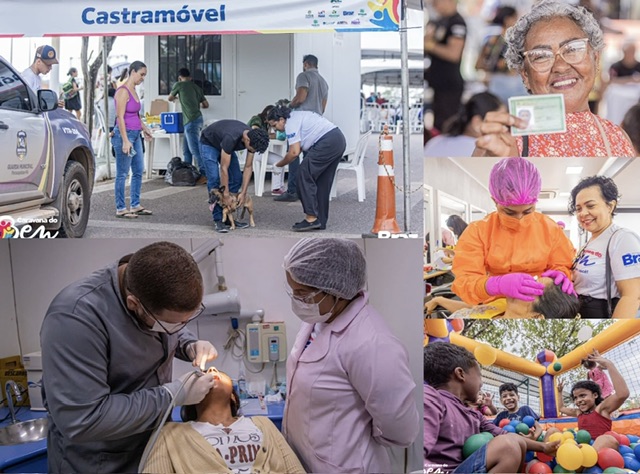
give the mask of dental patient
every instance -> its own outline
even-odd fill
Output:
[[[214,386],[199,405],[183,407],[183,416],[190,420],[184,423],[167,423],[163,428],[144,468],[145,473],[178,473],[195,472],[238,473],[261,472],[294,473],[305,473],[304,469],[294,453],[276,427],[267,417],[257,416],[250,418],[238,415],[239,398],[232,385],[232,381],[227,374],[214,372]]]
[[[528,302],[513,298],[502,298],[483,305],[472,306],[458,300],[452,300],[437,296],[427,303],[427,313],[431,312],[437,305],[451,311],[451,317],[458,318],[517,319],[523,318],[532,319],[568,319],[575,318],[578,313],[580,302],[575,296],[564,293],[560,285],[555,285],[552,279],[544,277],[538,280],[545,285],[544,293],[532,302]]]

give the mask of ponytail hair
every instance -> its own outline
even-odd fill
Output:
[[[457,114],[447,120],[443,126],[443,134],[451,136],[458,136],[463,135],[465,130],[470,123],[474,116],[478,115],[483,119],[488,112],[497,110],[503,105],[500,99],[491,93],[483,92],[474,95],[464,104],[460,108]]]

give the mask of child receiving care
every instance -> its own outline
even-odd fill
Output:
[[[554,456],[559,445],[559,441],[544,443],[535,441],[506,431],[487,420],[478,410],[467,407],[466,402],[475,403],[482,384],[482,378],[479,365],[472,353],[461,347],[445,342],[433,342],[424,347],[424,472],[482,473],[493,472],[519,472],[527,450],[538,451]],[[468,437],[487,431],[495,437],[463,460],[463,446]]]
[[[586,358],[609,371],[614,392],[604,400],[600,385],[590,380],[577,382],[571,389],[571,397],[577,408],[564,407],[562,393],[563,383],[559,382],[557,386],[560,412],[567,415],[577,417],[578,429],[588,431],[594,441],[593,446],[598,452],[601,448],[608,447],[618,450],[618,441],[612,436],[604,433],[612,430],[612,423],[611,414],[621,407],[629,395],[629,390],[623,377],[611,361],[602,357],[596,349]],[[551,427],[548,431],[556,430]]]
[[[542,433],[542,427],[538,421],[541,417],[527,405],[519,406],[519,393],[516,385],[512,383],[504,383],[499,388],[500,401],[506,410],[500,412],[492,422],[498,426],[503,419],[523,421],[526,416],[532,417],[535,421],[529,432],[526,436],[536,441]]]

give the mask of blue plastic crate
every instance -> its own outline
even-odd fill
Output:
[[[182,113],[177,113],[175,112],[165,113],[164,112],[160,114],[161,123],[161,127],[168,133],[184,133],[183,121],[183,117]]]

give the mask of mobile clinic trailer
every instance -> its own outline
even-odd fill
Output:
[[[260,2],[253,0],[213,1],[196,0],[179,4],[166,0],[98,0],[89,3],[82,0],[55,2],[44,0],[30,0],[27,19],[24,2],[18,0],[5,0],[0,21],[0,37],[28,37],[51,36],[54,47],[58,36],[80,36],[145,35],[145,58],[130,58],[144,60],[149,67],[145,85],[145,110],[149,111],[152,100],[168,97],[168,88],[176,79],[177,68],[187,66],[182,55],[200,53],[205,79],[211,81],[214,75],[220,86],[208,100],[212,107],[204,112],[205,122],[222,118],[235,118],[245,121],[277,99],[293,97],[296,74],[302,71],[302,55],[313,54],[319,58],[319,70],[330,86],[326,117],[341,128],[347,140],[347,150],[354,149],[359,135],[360,93],[360,31],[398,31],[401,23],[400,12],[408,7],[399,0],[279,0]],[[403,133],[403,175],[405,231],[409,222],[409,132]],[[420,0],[411,0],[411,8],[421,9]],[[204,53],[201,46],[204,41],[208,45]]]

